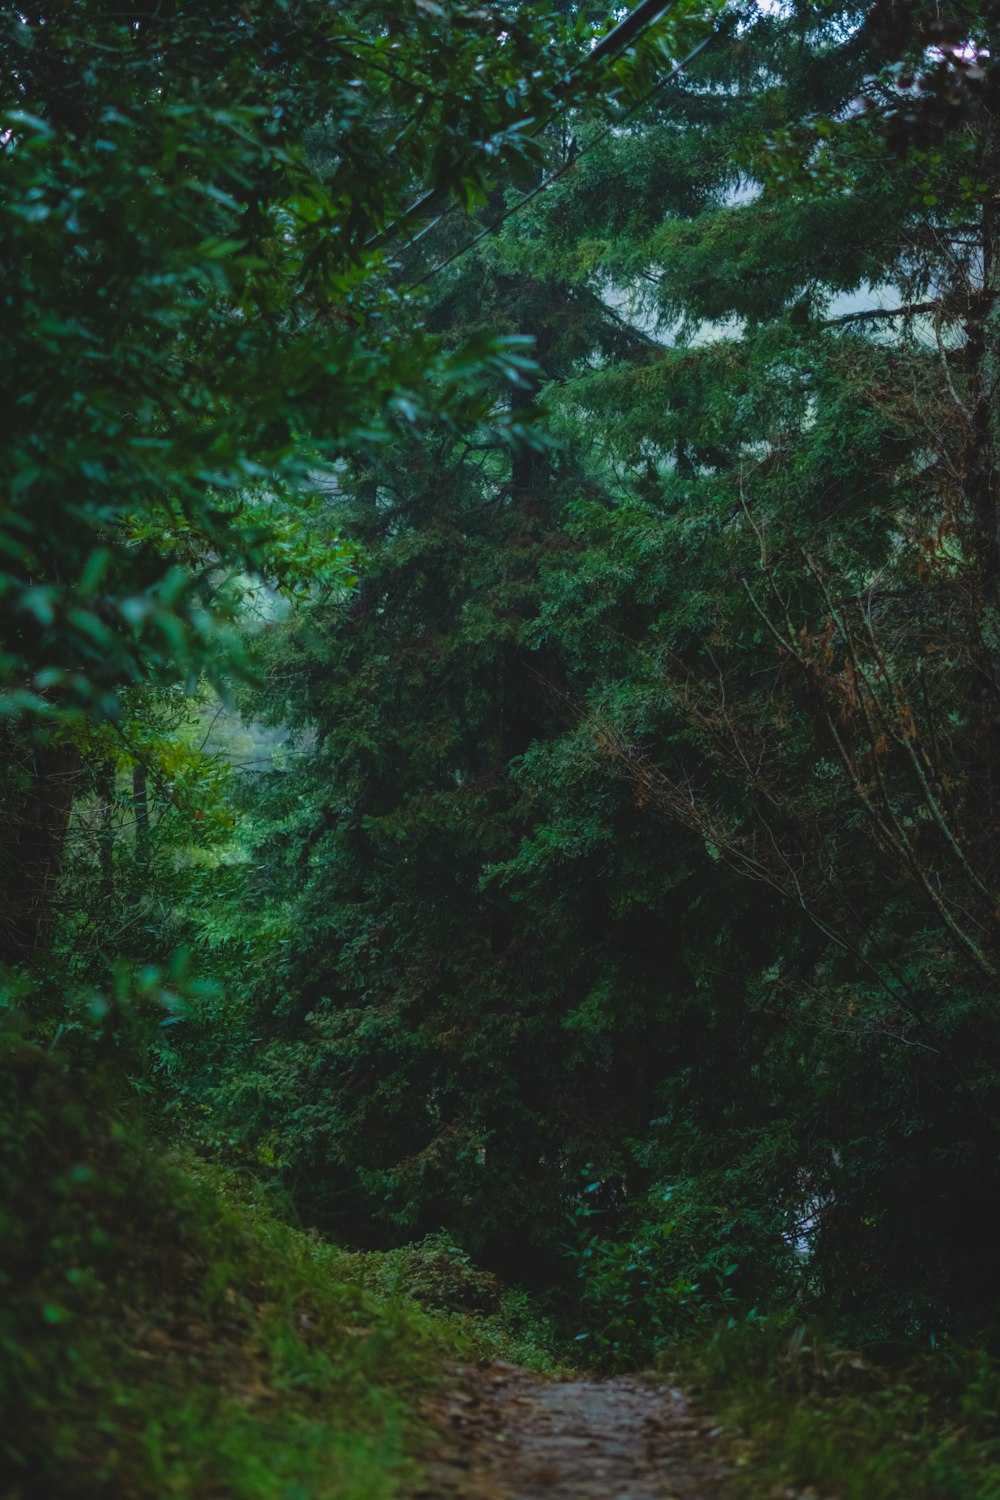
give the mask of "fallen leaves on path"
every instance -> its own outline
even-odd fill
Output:
[[[727,1500],[727,1464],[718,1447],[722,1429],[709,1427],[693,1412],[681,1391],[633,1378],[552,1380],[510,1366],[495,1365],[480,1369],[455,1367],[453,1385],[433,1409],[442,1429],[443,1456],[425,1467],[425,1477],[413,1500]]]

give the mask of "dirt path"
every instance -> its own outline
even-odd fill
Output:
[[[718,1450],[717,1429],[709,1429],[693,1414],[680,1392],[625,1377],[603,1380],[550,1381],[512,1367],[493,1366],[483,1370],[457,1369],[451,1395],[436,1409],[448,1458],[428,1466],[426,1484],[415,1493],[423,1500],[727,1500],[726,1465]]]

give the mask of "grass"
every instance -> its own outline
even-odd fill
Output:
[[[905,1353],[890,1367],[829,1341],[817,1330],[779,1318],[730,1326],[682,1355],[680,1374],[707,1405],[750,1441],[738,1460],[746,1492],[756,1500],[800,1491],[847,1500],[1000,1500],[1000,1365],[985,1350],[951,1347]]]
[[[0,1106],[0,1495],[3,1500],[218,1500],[391,1500],[410,1480],[421,1439],[416,1397],[432,1389],[449,1359],[474,1357],[477,1348],[465,1318],[430,1311],[401,1290],[360,1274],[362,1259],[282,1224],[239,1198],[218,1174],[194,1162],[172,1159],[106,1111],[46,1058],[26,1048],[6,1075]]]
[[[444,1236],[383,1254],[352,1254],[277,1221],[231,1180],[192,1158],[171,1157],[103,1098],[80,1070],[15,1038],[0,1081],[0,1500],[391,1500],[413,1489],[420,1453],[431,1454],[437,1437],[427,1402],[452,1360],[506,1359],[543,1371],[557,1369],[551,1330],[536,1318],[526,1295],[502,1290]],[[947,1346],[880,1364],[784,1317],[730,1324],[680,1351],[680,1376],[745,1440],[736,1456],[740,1481],[753,1500],[805,1492],[844,1500],[1000,1500],[1000,1365],[988,1351]]]
[[[492,1273],[482,1271],[445,1231],[427,1236],[422,1242],[390,1251],[369,1253],[356,1257],[356,1278],[383,1296],[402,1296],[435,1313],[450,1315],[478,1358],[513,1363],[540,1374],[566,1373],[573,1366],[557,1352],[560,1343],[550,1320],[538,1314],[529,1294],[514,1288],[501,1288]]]
[[[230,1496],[238,1500],[389,1500],[410,1472],[411,1396],[434,1382],[445,1359],[469,1349],[460,1329],[403,1298],[382,1298],[354,1281],[350,1258],[299,1233],[233,1206],[207,1180],[196,1184],[176,1167],[160,1176],[171,1193],[167,1234],[128,1268],[126,1284],[91,1281],[85,1296],[71,1298],[20,1362],[35,1378],[27,1409],[7,1416],[5,1500],[111,1495],[124,1499]]]

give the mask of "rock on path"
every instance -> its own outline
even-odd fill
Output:
[[[484,1370],[456,1369],[454,1389],[437,1411],[446,1428],[441,1440],[449,1453],[426,1468],[426,1481],[415,1494],[425,1500],[727,1500],[727,1467],[717,1448],[718,1429],[709,1430],[692,1412],[681,1392],[630,1378],[550,1380],[508,1366],[491,1366]]]

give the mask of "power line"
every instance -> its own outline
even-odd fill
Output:
[[[641,98],[635,101],[623,115],[607,126],[550,174],[458,249],[431,267],[425,275],[405,288],[411,290],[424,285],[502,227],[505,223],[566,174],[586,154],[602,143],[649,102],[658,93],[681,74],[707,47],[716,42],[732,28],[738,18],[731,15],[703,39]],[[438,224],[445,215],[440,215],[421,234]],[[420,235],[410,242],[415,244]]]
[[[560,86],[559,95],[565,95],[593,68],[605,62],[615,60],[647,30],[678,4],[680,0],[641,0],[640,4],[593,47],[581,64]],[[366,242],[366,249],[377,249],[393,238],[411,221],[422,217],[448,198],[446,190],[432,187],[411,205],[397,219]],[[414,235],[407,248],[415,244],[458,206],[451,202]],[[552,123],[553,116],[551,112],[538,121],[531,133],[535,135]]]
[[[584,67],[594,65],[608,58],[616,58],[646,30],[677,4],[677,0],[643,0],[640,4],[594,46],[584,63]]]

